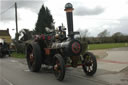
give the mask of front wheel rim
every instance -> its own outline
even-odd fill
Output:
[[[57,77],[60,75],[61,71],[61,66],[59,61],[57,60],[56,60],[54,65],[53,68],[56,78]]]
[[[86,69],[87,72],[92,72],[94,70],[93,67],[93,61],[92,57],[88,55],[84,60],[84,65]]]

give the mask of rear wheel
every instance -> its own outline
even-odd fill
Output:
[[[32,45],[28,45],[27,48],[26,56],[27,60],[28,68],[29,66],[30,71],[35,72],[36,72],[40,71],[41,65],[41,51],[39,45],[35,42],[33,42]]]
[[[84,60],[82,61],[82,65],[83,69],[86,74],[86,75],[91,76],[93,76],[95,73],[97,69],[97,63],[96,58],[92,53],[88,52],[83,55]]]
[[[65,73],[65,63],[63,58],[60,54],[56,54],[54,57],[54,62],[53,69],[55,76],[57,80],[62,81],[64,79]]]

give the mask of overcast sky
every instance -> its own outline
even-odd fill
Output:
[[[128,0],[0,0],[0,30],[8,28],[10,29],[10,33],[13,39],[16,31],[11,29],[15,29],[15,20],[14,3],[17,2],[18,10],[18,26],[19,30],[24,29],[22,28],[27,28],[31,30],[35,28],[35,23],[36,23],[39,11],[42,5],[43,4],[49,8],[54,19],[55,25],[56,27],[62,24],[60,23],[62,23],[66,26],[67,26],[66,17],[64,9],[65,4],[68,2],[72,3],[73,4],[74,12],[73,10],[74,18],[74,30],[85,30],[85,29],[89,31],[88,36],[97,36],[98,33],[106,29],[110,32],[110,34],[117,32],[121,32],[127,34],[128,34]]]

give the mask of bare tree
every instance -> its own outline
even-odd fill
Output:
[[[101,43],[104,43],[107,37],[108,35],[109,37],[109,33],[106,28],[105,30],[101,32],[97,35],[99,38]]]
[[[32,38],[32,32],[27,29],[23,29],[18,33],[20,34],[19,38],[21,39],[19,40],[26,41]]]
[[[105,30],[99,33],[98,36],[99,37],[106,37],[110,34],[109,33],[106,28]]]
[[[123,33],[119,32],[117,32],[112,35],[113,40],[117,43],[117,42],[121,42],[123,38],[125,41]]]
[[[81,29],[77,30],[80,32],[81,37],[83,41],[86,41],[87,39],[88,33],[89,33],[87,29],[83,30],[79,30]]]

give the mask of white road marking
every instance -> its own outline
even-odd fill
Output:
[[[14,63],[19,61],[13,60],[9,60]]]
[[[12,83],[8,80],[4,78],[2,79],[5,81],[10,85],[15,85]]]
[[[29,69],[27,69],[23,71],[27,72],[31,72],[30,71]]]

